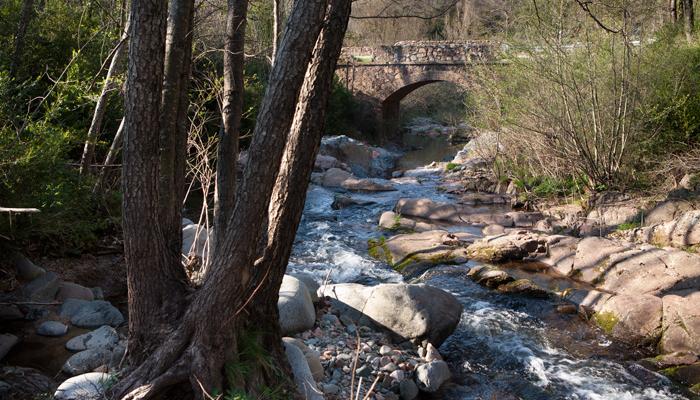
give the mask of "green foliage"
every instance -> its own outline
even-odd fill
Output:
[[[448,162],[445,167],[445,170],[448,171],[452,171],[459,167],[460,165],[460,164],[452,162]]]
[[[640,222],[632,221],[634,222],[629,222],[623,223],[617,226],[617,230],[619,231],[623,231],[628,230],[639,228],[642,224]]]
[[[354,129],[353,119],[357,106],[350,91],[345,88],[336,76],[335,77],[329,99],[326,117],[326,133],[331,134],[344,134]]]

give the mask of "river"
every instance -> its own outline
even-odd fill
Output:
[[[633,361],[647,355],[608,340],[601,332],[582,321],[575,315],[557,314],[555,301],[533,299],[499,293],[479,286],[466,277],[468,266],[437,266],[419,279],[454,294],[464,306],[460,324],[454,334],[439,348],[454,373],[453,383],[431,398],[452,400],[487,399],[642,399],[650,400],[687,399],[684,390],[661,376],[651,374],[642,380],[632,373],[636,367]],[[400,197],[428,197],[440,202],[450,200],[450,195],[439,189],[439,173],[421,176],[419,184],[413,179],[394,179],[398,191],[351,195],[359,204],[336,210],[332,208],[335,195],[342,192],[315,186],[310,187],[303,219],[297,235],[289,270],[311,273],[321,282],[328,276],[333,283],[354,282],[372,285],[382,282],[402,282],[405,278],[387,265],[370,257],[367,252],[367,240],[382,235],[377,226],[379,214],[392,208]],[[467,229],[472,233],[480,231],[472,227],[452,227],[456,230]]]

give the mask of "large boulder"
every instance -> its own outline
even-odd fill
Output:
[[[108,374],[99,372],[93,372],[73,377],[63,382],[56,390],[54,397],[55,400],[96,400],[103,399],[107,388],[114,383],[115,378]]]
[[[696,208],[695,204],[687,200],[681,199],[670,199],[657,204],[649,211],[648,211],[644,217],[644,224],[647,226],[662,224],[676,219],[686,212],[695,210]]]
[[[289,275],[285,275],[279,293],[278,307],[281,331],[283,335],[288,335],[305,331],[313,328],[315,320],[315,310],[312,299],[307,287],[301,280]]]
[[[663,313],[662,300],[658,297],[650,295],[614,295],[597,308],[600,310],[593,315],[593,320],[607,333],[620,340],[636,346],[652,345],[657,343],[662,334],[662,319]]]
[[[663,304],[663,334],[658,348],[664,353],[683,352],[689,352],[700,355],[700,291],[690,291],[685,293],[681,292],[676,294],[667,295],[662,298]]]
[[[470,204],[449,203],[437,202],[427,198],[420,198],[414,199],[402,198],[397,203],[394,211],[399,214],[410,217],[416,217],[429,220],[447,222],[457,224],[471,223],[488,225],[491,224],[497,224],[506,227],[513,227],[514,223],[512,216],[500,213],[484,212]]]
[[[314,170],[319,171],[324,171],[332,168],[349,169],[349,168],[334,157],[322,154],[318,154],[315,160],[314,166]]]
[[[301,349],[294,344],[287,341],[284,341],[285,352],[293,374],[294,380],[303,399],[312,400],[323,400],[323,396],[317,386],[313,375],[311,371],[306,358]]]
[[[288,275],[297,279],[304,283],[313,302],[315,303],[319,301],[319,296],[318,298],[317,292],[320,286],[315,277],[309,273],[299,272],[295,272],[293,273],[289,273]]]
[[[442,264],[457,264],[467,262],[465,246],[467,242],[462,239],[473,240],[473,238],[460,237],[442,230],[435,230],[417,233],[397,235],[389,239],[381,238],[369,241],[369,255],[386,262],[398,271],[409,273],[423,266]]]
[[[354,175],[361,178],[370,177],[388,177],[392,169],[394,168],[399,155],[378,147],[374,147],[350,138],[346,136],[323,137],[319,153],[327,156],[331,156],[348,166]]]
[[[69,351],[83,351],[89,349],[99,348],[110,349],[114,348],[119,342],[119,337],[115,329],[109,326],[105,325],[93,331],[74,337],[67,342],[65,346]]]
[[[319,183],[323,186],[328,187],[341,187],[342,183],[347,180],[355,177],[349,172],[345,171],[338,168],[331,168],[326,171],[321,175]]]
[[[467,257],[473,259],[489,262],[495,262],[499,263],[508,261],[521,260],[527,257],[535,258],[539,255],[546,253],[546,237],[538,234],[521,231],[510,234],[484,238],[470,245],[467,249]]]
[[[76,326],[84,328],[97,328],[106,325],[115,327],[121,325],[125,320],[121,312],[108,302],[101,300],[95,300],[91,301],[74,299],[69,299],[61,306],[60,313],[61,317],[69,318],[71,323]]]
[[[101,366],[106,365],[110,365],[113,358],[113,354],[111,350],[104,348],[92,348],[77,353],[73,355],[66,361],[62,367],[62,371],[67,374],[73,376],[83,374],[92,371]]]
[[[351,177],[342,181],[340,186],[346,189],[351,191],[374,192],[391,191],[395,191],[396,189],[391,183],[391,182],[383,179],[373,178],[363,178],[359,179]]]
[[[351,319],[361,324],[373,324],[386,329],[402,339],[411,339],[426,340],[438,347],[454,331],[461,317],[462,306],[454,296],[438,288],[422,284],[381,284],[373,287],[352,283],[323,286],[319,291],[331,298],[332,306]]]
[[[416,221],[402,216],[392,211],[387,211],[382,213],[379,220],[379,227],[384,230],[395,232],[422,232],[432,230],[437,230],[436,225],[420,221]]]
[[[9,366],[0,367],[0,399],[5,399],[9,400],[18,399],[40,399],[47,398],[46,395],[52,393],[56,386],[55,382],[49,377],[37,370],[32,368]]]
[[[75,283],[69,282],[61,282],[56,297],[57,300],[62,301],[72,298],[75,299],[94,300],[94,294],[92,290],[88,288]]]

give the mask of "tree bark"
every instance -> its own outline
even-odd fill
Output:
[[[188,380],[197,398],[205,397],[203,391],[210,393],[223,387],[223,364],[237,357],[236,330],[247,320],[240,314],[253,298],[265,278],[264,271],[257,262],[256,245],[262,233],[261,221],[267,217],[268,209],[292,122],[299,93],[321,29],[327,6],[326,0],[295,0],[279,51],[278,60],[271,72],[268,87],[260,109],[239,196],[222,238],[217,238],[210,271],[205,277],[202,287],[194,294],[177,327],[169,334],[159,331],[160,345],[114,388],[115,395],[128,399],[145,399],[160,395],[169,388]],[[125,197],[125,220],[132,229],[137,217],[141,217],[142,232],[139,241],[148,245],[150,265],[160,265],[157,259],[166,246],[149,227],[155,214],[152,199],[142,193],[148,189],[157,190],[152,173],[145,178],[126,180],[142,190],[129,189],[129,197]],[[133,265],[129,265],[130,319],[146,325],[159,305],[148,302],[155,297],[143,291],[172,275],[169,269],[149,267],[151,274],[134,273]],[[137,48],[149,55],[148,61],[130,62],[130,75],[146,81],[155,71],[144,71],[147,65],[153,66],[152,46],[144,46],[135,36],[145,27],[137,25],[148,20],[155,26],[152,15],[158,15],[158,10],[133,6],[132,17],[136,22],[132,27],[133,39],[130,60],[138,57]],[[143,111],[158,102],[150,96],[147,102],[143,97],[145,93],[153,94],[154,83],[149,81],[138,91],[132,89],[127,97],[127,111],[144,117]],[[125,146],[125,158],[132,164],[134,159],[151,161],[152,142],[146,141],[150,146]],[[148,212],[127,208],[127,199],[139,195],[150,201]],[[141,332],[140,328],[131,330],[130,334]],[[141,307],[131,306],[132,302],[140,303]],[[277,356],[281,351],[270,349]],[[142,279],[137,283],[131,283],[136,278]],[[274,386],[280,382],[267,381]],[[150,126],[158,124],[148,120]],[[126,152],[136,152],[128,157]],[[268,321],[273,326],[279,322]],[[276,347],[282,349],[278,340]]]
[[[126,259],[129,308],[129,358],[132,363],[138,363],[160,343],[163,334],[171,329],[171,322],[180,315],[186,288],[186,277],[182,268],[171,263],[159,215],[160,142],[159,137],[165,36],[166,30],[166,0],[138,0],[132,1],[128,73],[125,100],[125,136],[122,173],[124,250]]]
[[[687,40],[690,44],[693,40],[694,26],[694,9],[693,0],[682,0],[683,12],[684,26],[684,30]]]
[[[677,22],[677,0],[669,0],[669,16],[671,23],[673,23]]]
[[[194,0],[170,0],[169,5],[167,34],[165,46],[164,77],[160,113],[160,172],[160,181],[159,194],[160,204],[159,219],[167,250],[164,256],[168,259],[167,263],[176,266],[182,266],[182,204],[184,196],[185,154],[188,131],[188,122],[187,113],[189,104],[188,97],[191,64],[192,34],[192,27],[194,11]],[[181,268],[182,274],[179,279],[188,280]]]
[[[16,77],[16,75],[20,66],[25,42],[26,33],[29,25],[34,16],[34,0],[23,0],[20,18],[15,36],[14,51],[11,60],[9,73],[11,77]]]
[[[272,54],[271,58],[273,65],[277,54],[277,49],[279,43],[282,20],[282,6],[283,8],[282,0],[273,0],[273,23],[272,46]]]
[[[248,0],[228,0],[226,35],[224,50],[224,91],[222,109],[223,130],[221,136],[218,149],[217,166],[217,174],[214,209],[214,238],[223,237],[235,205],[237,162],[239,149],[238,144],[243,105],[244,87],[244,52],[245,34]]]
[[[124,57],[128,50],[128,35],[129,23],[127,22],[123,34],[115,48],[112,57],[101,92],[96,104],[95,109],[82,154],[80,166],[80,174],[85,173],[93,161],[95,145],[100,131],[106,110],[107,105],[108,95],[116,86],[114,78],[122,64]]]

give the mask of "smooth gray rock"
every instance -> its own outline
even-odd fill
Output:
[[[76,326],[84,328],[96,328],[105,325],[109,325],[115,327],[121,325],[125,321],[121,312],[108,302],[101,300],[95,300],[91,301],[74,299],[68,299],[62,306],[60,312],[60,316],[70,318],[71,323]]]
[[[73,351],[82,351],[87,349],[98,348],[111,349],[119,343],[119,337],[115,329],[109,326],[105,325],[91,332],[77,336],[69,340],[65,345],[68,350]]]
[[[416,384],[421,391],[430,392],[436,392],[442,385],[445,382],[451,378],[451,373],[447,364],[443,361],[434,361],[427,364],[420,365],[416,370]]]
[[[62,371],[72,376],[83,374],[91,371],[103,365],[110,365],[112,358],[112,353],[110,350],[101,348],[95,348],[82,351],[71,356],[62,367]]]
[[[22,290],[24,296],[31,300],[38,301],[49,301],[54,299],[59,287],[59,278],[54,272],[47,272],[28,283]]]
[[[69,282],[60,282],[58,292],[55,298],[60,301],[64,301],[71,298],[75,299],[90,300],[94,300],[95,296],[92,290],[88,288],[75,283]]]
[[[700,354],[700,291],[693,291],[689,293],[679,293],[666,295],[662,298],[663,304],[663,309],[662,328],[663,334],[658,348],[664,353],[669,353],[682,351],[696,354]]]
[[[37,329],[37,334],[42,336],[59,337],[65,335],[68,331],[68,326],[60,322],[56,321],[44,321]]]
[[[314,303],[318,302],[319,298],[317,292],[320,286],[316,280],[314,276],[308,273],[300,272],[295,273],[289,273],[290,276],[294,277],[303,282],[307,289]]]
[[[312,374],[315,380],[319,382],[323,379],[324,375],[324,370],[322,365],[320,361],[320,356],[319,352],[311,349],[300,339],[286,337],[282,339],[286,343],[292,344],[299,348],[304,355],[306,359]]]
[[[323,286],[319,291],[323,291],[331,298],[332,306],[341,313],[341,321],[345,315],[362,324],[373,324],[386,329],[404,339],[425,339],[438,346],[453,332],[460,320],[463,307],[454,296],[438,288],[423,284],[382,284],[371,287],[353,283]]]
[[[324,172],[321,178],[320,182],[322,186],[329,187],[340,187],[344,181],[354,176],[350,173],[346,171],[336,168],[331,168]]]
[[[45,274],[46,270],[45,269],[35,265],[34,263],[25,257],[21,254],[17,253],[13,258],[13,260],[17,274],[21,279],[26,280],[33,280]]]
[[[10,334],[0,334],[0,360],[2,360],[9,352],[19,341],[18,337],[14,335]]]
[[[114,378],[109,374],[97,372],[92,372],[70,378],[62,383],[57,389],[54,395],[54,400],[98,400],[104,397],[106,388],[111,384]]]
[[[416,384],[413,380],[407,379],[409,380],[404,380],[399,383],[399,387],[400,397],[403,400],[413,400],[419,395],[419,390]]]
[[[323,400],[323,396],[317,386],[314,378],[307,362],[306,358],[303,353],[296,345],[284,341],[285,352],[292,371],[294,376],[294,380],[302,397],[303,398],[309,400]]]
[[[280,316],[280,327],[283,335],[288,335],[305,331],[312,328],[315,321],[315,310],[311,296],[305,284],[297,278],[285,274],[279,293],[278,308]]]

